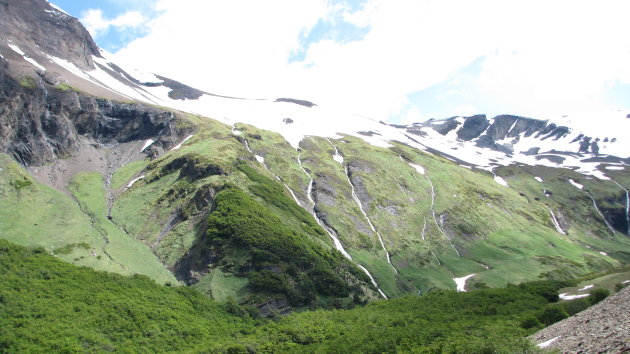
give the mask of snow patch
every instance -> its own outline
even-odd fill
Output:
[[[605,252],[600,251],[599,253],[602,255],[607,256],[609,255]]]
[[[584,286],[584,287],[577,290],[579,292],[580,292],[590,289],[594,287],[594,285],[588,285]]]
[[[457,278],[453,278],[453,279],[457,286],[457,292],[466,292],[466,290],[465,288],[467,279],[476,275],[477,274],[470,274],[463,277]]]
[[[24,60],[30,63],[35,66],[42,71],[46,71],[45,67],[41,65],[33,59],[29,57],[16,45],[10,42],[9,41],[8,45],[11,49],[22,56]]]
[[[10,49],[11,49],[15,52],[22,56],[23,56],[27,55],[16,45],[10,42],[8,43],[7,43]]]
[[[569,179],[569,181],[572,185],[581,190],[583,190],[583,185],[576,182],[572,179]]]
[[[622,282],[622,284],[626,284],[630,283],[630,280],[626,280]]]
[[[549,346],[558,339],[561,337],[559,336],[558,336],[542,343],[537,344],[537,347],[541,348],[545,348]]]
[[[153,139],[149,139],[147,140],[146,140],[143,146],[140,151],[141,152],[142,152],[156,141]]]
[[[409,163],[409,167],[410,166],[415,169],[418,173],[425,175],[425,170],[422,166],[414,164]]]
[[[590,295],[588,294],[571,295],[567,295],[567,293],[561,293],[563,294],[559,294],[559,298],[563,300],[571,300],[588,297]]]
[[[126,187],[126,189],[128,189],[132,187],[138,180],[145,178],[145,175],[142,175],[130,181]]]
[[[259,155],[255,155],[255,158],[259,163],[264,164],[265,159],[263,159],[265,158]]]
[[[180,143],[170,150],[171,151],[177,150],[177,149],[181,148],[182,145],[188,140],[194,136],[192,135],[187,136],[181,143]]]
[[[534,177],[534,179],[540,183],[543,183],[543,179],[540,177]]]
[[[68,13],[58,6],[50,2],[48,2],[49,5],[56,10],[57,10],[63,13],[64,14],[69,15]]]
[[[625,167],[621,166],[615,166],[609,165],[604,167],[606,168],[604,169],[609,170],[616,170],[618,171],[625,170]]]
[[[501,177],[495,175],[494,177],[494,181],[503,186],[508,187],[509,187],[508,183]]]

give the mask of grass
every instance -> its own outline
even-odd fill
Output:
[[[37,84],[34,78],[30,77],[24,77],[19,80],[20,87],[21,86],[27,89],[33,89],[37,87]]]
[[[70,85],[66,83],[60,83],[56,85],[55,84],[55,88],[58,90],[63,91],[77,91],[77,89]]]
[[[113,261],[120,265],[124,273],[129,274],[137,273],[146,275],[162,283],[177,281],[172,275],[160,262],[147,246],[136,239],[128,235],[111,221],[107,217],[107,208],[103,183],[103,177],[98,173],[79,172],[73,179],[69,185],[69,189],[77,200],[85,214],[89,215],[93,222],[93,226],[101,235],[105,244],[103,248],[104,252],[111,257]]]
[[[0,218],[0,237],[24,246],[41,246],[48,252],[59,250],[66,250],[58,254],[60,258],[78,265],[90,266],[96,269],[115,271],[123,271],[118,265],[112,262],[106,257],[96,258],[104,255],[101,250],[104,241],[101,236],[92,226],[89,218],[82,212],[74,201],[63,193],[36,182],[29,176],[23,168],[6,155],[0,154]],[[69,245],[90,245],[89,250],[85,247],[69,247]]]
[[[127,184],[135,176],[147,166],[149,162],[148,160],[141,160],[129,163],[125,165],[119,169],[113,174],[111,182],[112,189],[117,190],[121,188]]]

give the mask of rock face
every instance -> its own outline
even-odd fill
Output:
[[[571,132],[568,127],[561,126],[541,120],[511,115],[499,115],[489,120],[484,114],[465,117],[454,117],[443,120],[431,120],[424,123],[419,123],[406,127],[406,131],[411,134],[420,135],[418,127],[429,126],[443,136],[454,130],[458,139],[465,141],[472,141],[478,146],[503,152],[507,154],[513,153],[510,143],[506,143],[506,139],[516,139],[520,137],[533,137],[542,141],[550,139],[556,140],[567,136]],[[581,135],[572,142],[579,142],[580,148],[577,152],[599,154],[598,140],[587,136]],[[535,155],[538,152],[532,151]]]
[[[44,52],[67,60],[79,67],[85,69],[94,67],[92,56],[101,57],[99,49],[88,32],[77,19],[54,8],[46,0],[5,0],[0,2],[0,32],[19,44],[22,50],[24,45],[40,49]]]
[[[546,348],[566,353],[618,353],[630,350],[630,307],[630,287],[626,287],[618,293],[613,295],[601,302],[569,318],[552,325],[531,336],[530,339],[537,344],[553,341]]]
[[[98,144],[114,144],[159,137],[166,139],[177,133],[170,126],[175,118],[174,114],[140,104],[119,103],[104,99],[98,99],[86,94],[76,92],[70,89],[62,90],[55,88],[41,80],[32,79],[28,85],[18,82],[0,69],[0,152],[9,154],[24,166],[42,165],[55,159],[68,156],[80,148],[80,138],[85,137]]]

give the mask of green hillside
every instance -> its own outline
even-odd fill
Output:
[[[556,282],[531,283],[500,289],[488,289],[465,293],[438,291],[422,296],[409,296],[387,301],[378,301],[348,310],[307,311],[273,319],[259,319],[256,308],[238,305],[232,300],[220,304],[187,287],[172,287],[159,285],[147,277],[138,275],[129,277],[72,265],[56,259],[41,248],[24,248],[0,239],[0,351],[5,352],[46,352],[139,351],[162,352],[170,351],[239,353],[244,352],[462,352],[510,352],[531,350],[531,345],[524,338],[541,326],[538,320],[548,320],[547,314],[559,306],[548,302],[558,298],[556,289],[568,283]],[[567,314],[560,308],[560,319]]]

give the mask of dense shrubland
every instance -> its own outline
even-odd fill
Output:
[[[70,351],[75,352],[111,350],[150,351],[270,352],[275,351],[326,352],[517,352],[531,349],[531,344],[523,338],[543,325],[562,318],[579,307],[588,306],[587,301],[557,303],[557,289],[567,283],[544,281],[497,289],[485,289],[464,293],[443,290],[384,301],[377,301],[348,310],[327,310],[307,311],[269,319],[258,318],[256,309],[231,300],[224,303],[215,302],[189,288],[163,286],[144,276],[127,277],[76,266],[60,261],[40,248],[24,248],[0,239],[0,352]],[[260,270],[250,276],[253,283],[268,290],[286,291],[284,278],[291,275]]]

